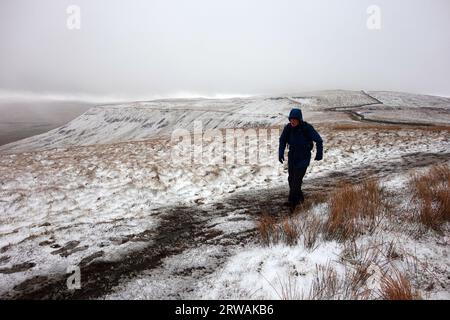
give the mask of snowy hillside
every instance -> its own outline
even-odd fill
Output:
[[[0,151],[0,298],[201,299],[363,298],[378,299],[386,276],[398,272],[407,278],[414,291],[423,298],[450,299],[449,223],[440,221],[438,229],[425,228],[417,218],[417,205],[412,197],[411,174],[426,172],[435,165],[450,165],[450,128],[442,125],[441,113],[430,113],[430,119],[442,126],[418,126],[365,122],[348,112],[383,103],[397,104],[384,94],[334,91],[274,98],[268,97],[219,100],[166,100],[95,107],[61,128],[5,146]],[[324,140],[324,161],[311,163],[304,181],[307,203],[292,216],[284,206],[287,196],[287,165],[277,163],[278,136],[290,109],[300,103],[305,119],[313,124]],[[363,228],[351,239],[331,238],[324,228],[332,211],[334,193],[345,184],[358,185],[370,178],[379,180],[382,205],[376,223],[367,230]],[[177,127],[192,130],[194,121],[201,121],[204,129],[221,129],[216,132],[226,137],[226,129],[245,129],[236,135],[248,134],[250,143],[232,143],[236,157],[229,161],[221,141],[201,140],[201,149],[183,149],[182,141],[171,141],[171,133]],[[297,233],[290,241],[269,235],[270,242],[262,227],[265,219],[273,219],[271,226],[286,228],[292,224]],[[81,290],[66,290],[67,270],[69,266],[79,266],[82,278]],[[327,291],[318,278],[336,282],[336,291]],[[389,120],[400,122],[414,119],[409,113]],[[241,159],[254,153],[259,154],[255,163]],[[218,150],[215,160],[225,158],[225,162],[208,161],[208,156]],[[195,162],[196,150],[200,150],[206,160]],[[448,112],[445,98],[437,109]],[[311,245],[307,240],[315,231],[317,240]],[[448,187],[445,176],[438,186]],[[350,289],[357,274],[364,274]],[[251,142],[256,142],[258,148],[252,153]]]
[[[170,136],[175,129],[193,130],[194,121],[200,122],[203,129],[260,127],[280,126],[286,122],[286,116],[292,107],[301,107],[306,120],[316,124],[348,120],[348,116],[339,111],[344,109],[369,120],[379,120],[399,122],[450,124],[450,99],[446,98],[398,93],[378,92],[371,93],[346,91],[323,91],[298,95],[292,94],[280,97],[267,97],[241,98],[214,100],[210,99],[180,99],[95,106],[76,119],[61,127],[40,135],[32,137],[0,147],[0,152],[16,152],[85,145],[102,144],[149,139],[160,136]]]
[[[283,124],[286,120],[286,115],[295,103],[286,99],[273,100],[268,98],[236,99],[213,100],[203,99],[195,100],[166,100],[146,102],[139,102],[128,104],[96,106],[66,125],[42,135],[29,138],[19,142],[0,147],[0,151],[5,150],[11,151],[43,149],[76,145],[85,145],[100,144],[147,139],[159,136],[169,136],[177,128],[192,130],[194,121],[201,121],[203,129],[248,127],[265,127],[277,124]]]
[[[365,119],[403,122],[407,123],[430,124],[435,124],[446,125],[450,124],[450,98],[422,95],[388,92],[369,92],[370,95],[383,103],[370,106],[366,106],[360,109],[356,110],[359,114],[363,115]]]

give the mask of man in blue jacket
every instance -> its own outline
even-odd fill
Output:
[[[323,157],[323,140],[311,124],[303,121],[302,113],[300,109],[293,109],[290,111],[289,118],[290,123],[285,126],[279,140],[279,161],[283,164],[286,145],[289,144],[288,159],[288,179],[290,190],[288,199],[291,210],[295,210],[295,207],[300,203],[304,202],[304,197],[301,189],[304,175],[310,163],[311,155],[311,151],[313,148],[313,140],[316,144],[316,153],[315,160],[320,161]]]

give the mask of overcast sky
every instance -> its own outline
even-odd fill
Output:
[[[326,89],[387,90],[450,96],[450,1],[445,0],[249,0],[41,0],[0,0],[0,92],[4,94],[13,92],[70,96],[128,99],[150,99],[156,97],[201,95],[212,96],[290,93]],[[69,4],[80,7],[80,29],[70,30],[67,26]],[[375,16],[366,12],[370,4],[380,7],[380,30],[367,28],[368,18],[373,23]]]

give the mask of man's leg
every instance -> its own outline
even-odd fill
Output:
[[[304,196],[302,191],[302,187],[303,179],[306,173],[307,169],[307,167],[303,168],[299,168],[298,171],[298,172],[299,188],[299,200],[302,204],[304,201]]]
[[[295,206],[301,202],[305,201],[304,200],[303,194],[301,189],[302,183],[303,178],[306,172],[306,168],[294,168],[293,166],[289,166],[288,169],[289,176],[288,178],[290,190],[289,195],[289,201],[293,207],[294,206]]]
[[[288,164],[288,173],[289,191],[289,195],[288,200],[291,206],[295,203],[295,190],[295,171],[292,165]]]

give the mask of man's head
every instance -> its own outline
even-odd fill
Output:
[[[291,110],[288,119],[289,117],[289,119],[291,126],[295,127],[295,126],[299,125],[299,123],[303,120],[302,113],[300,109],[295,108]]]

